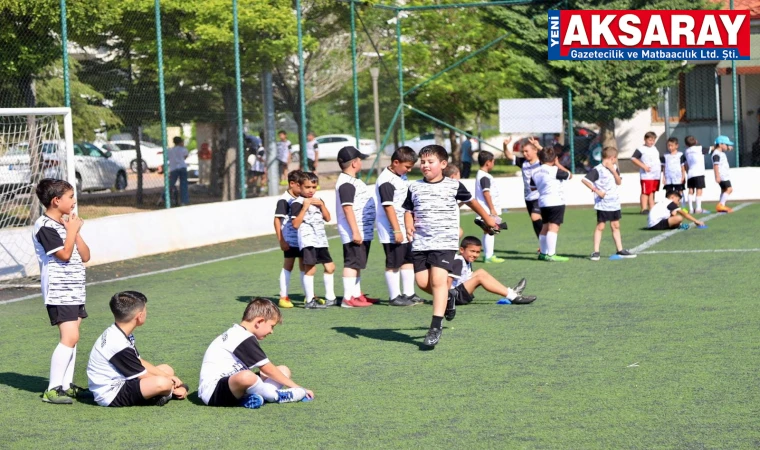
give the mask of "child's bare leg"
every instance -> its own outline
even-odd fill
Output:
[[[640,202],[641,210],[643,211],[647,209],[648,199],[648,195],[643,193],[643,190],[640,196]]]
[[[483,269],[477,269],[472,275],[464,284],[466,290],[472,295],[476,289],[481,286],[487,291],[504,297],[508,295],[509,288],[505,286]]]
[[[623,250],[621,235],[620,230],[620,221],[611,221],[610,223],[612,230],[613,241],[614,241],[617,251]]]
[[[228,382],[230,390],[235,397],[239,399],[240,398],[247,394],[247,390],[257,384],[259,377],[254,373],[248,370],[244,370],[229,377]]]
[[[305,274],[303,278],[304,298],[304,303],[310,302],[314,297],[314,276],[316,272],[316,265],[304,265],[305,270]]]
[[[76,348],[79,338],[79,327],[81,323],[81,317],[74,321],[70,321],[59,323],[58,325],[60,337],[59,342],[51,356],[49,384],[47,390],[50,390],[60,386],[65,390],[69,388],[73,379],[76,359]]]
[[[680,215],[674,215],[676,216],[671,216],[668,220],[669,227],[672,229],[677,227],[682,223],[683,219]]]
[[[279,390],[283,385],[269,378],[265,374],[260,374],[260,377],[264,382],[273,385]],[[284,365],[276,366],[287,378],[291,378],[291,372],[289,368]]]
[[[164,376],[150,376],[140,380],[140,388],[143,398],[150,399],[159,396],[165,396],[171,394],[173,389],[173,383],[171,378]]]
[[[77,321],[73,321],[63,322],[58,325],[59,329],[60,337],[60,343],[68,347],[72,348],[76,346],[79,340],[80,334],[79,329],[82,319],[78,317]]]
[[[597,224],[597,225],[594,232],[594,252],[597,253],[600,251],[600,245],[602,237],[603,231],[605,228],[605,222],[601,222]],[[613,233],[614,235],[614,230]]]
[[[443,317],[445,312],[448,300],[448,287],[447,282],[448,274],[448,270],[438,267],[432,266],[429,271],[429,276],[430,292],[433,296],[433,316]]]
[[[425,270],[420,272],[415,273],[415,279],[418,286],[425,292],[432,295],[432,287],[430,281],[430,270]]]
[[[295,261],[295,258],[284,258],[283,263],[283,267],[286,271],[291,272],[293,269]]]
[[[649,210],[653,209],[655,203],[654,199],[655,195],[655,193],[653,192],[648,195],[648,203],[649,207],[648,208]]]

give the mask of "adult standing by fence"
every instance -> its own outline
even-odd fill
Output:
[[[472,145],[471,141],[469,137],[465,136],[465,138],[461,146],[461,161],[462,165],[461,176],[463,178],[469,178],[471,170],[472,161]],[[470,135],[473,133],[469,130],[466,134]]]
[[[178,178],[180,182],[180,205],[189,205],[187,165],[185,160],[189,154],[188,150],[184,146],[183,138],[177,136],[173,138],[174,146],[167,150],[170,174],[169,181],[170,188],[171,190],[174,186]]]

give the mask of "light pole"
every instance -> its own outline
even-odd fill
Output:
[[[373,67],[369,69],[372,80],[374,105],[374,121],[375,135],[376,147],[378,154],[381,152],[380,119],[379,96],[378,80],[379,78],[379,68]],[[380,170],[380,166],[378,165],[377,171],[379,176]]]

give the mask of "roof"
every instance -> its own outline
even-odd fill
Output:
[[[756,34],[752,34],[750,37],[750,60],[736,60],[736,71],[737,75],[760,74],[760,35]],[[731,75],[732,61],[728,60],[724,60],[717,65],[716,70],[719,75]]]
[[[750,10],[750,19],[760,19],[760,0],[734,0],[734,10]],[[719,0],[725,9],[730,9],[730,0]]]

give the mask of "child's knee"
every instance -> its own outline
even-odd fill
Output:
[[[596,228],[599,232],[600,231],[604,230],[606,226],[606,223],[604,222],[598,222]]]
[[[170,366],[167,364],[162,364],[157,366],[155,367],[168,375],[171,376],[175,375],[174,369]]]
[[[173,384],[172,380],[168,377],[162,376],[157,376],[154,381],[156,389],[163,395],[165,395],[171,392],[173,388]]]
[[[611,220],[610,225],[613,230],[619,230],[620,228],[620,222],[618,221],[612,221]]]
[[[324,273],[327,274],[333,274],[335,270],[335,265],[332,263],[328,263],[324,265]]]
[[[280,365],[276,367],[288,378],[291,378],[291,371],[288,367],[284,365]]]
[[[725,192],[727,193],[725,194],[732,194],[733,190],[733,188],[732,187],[728,187]]]

